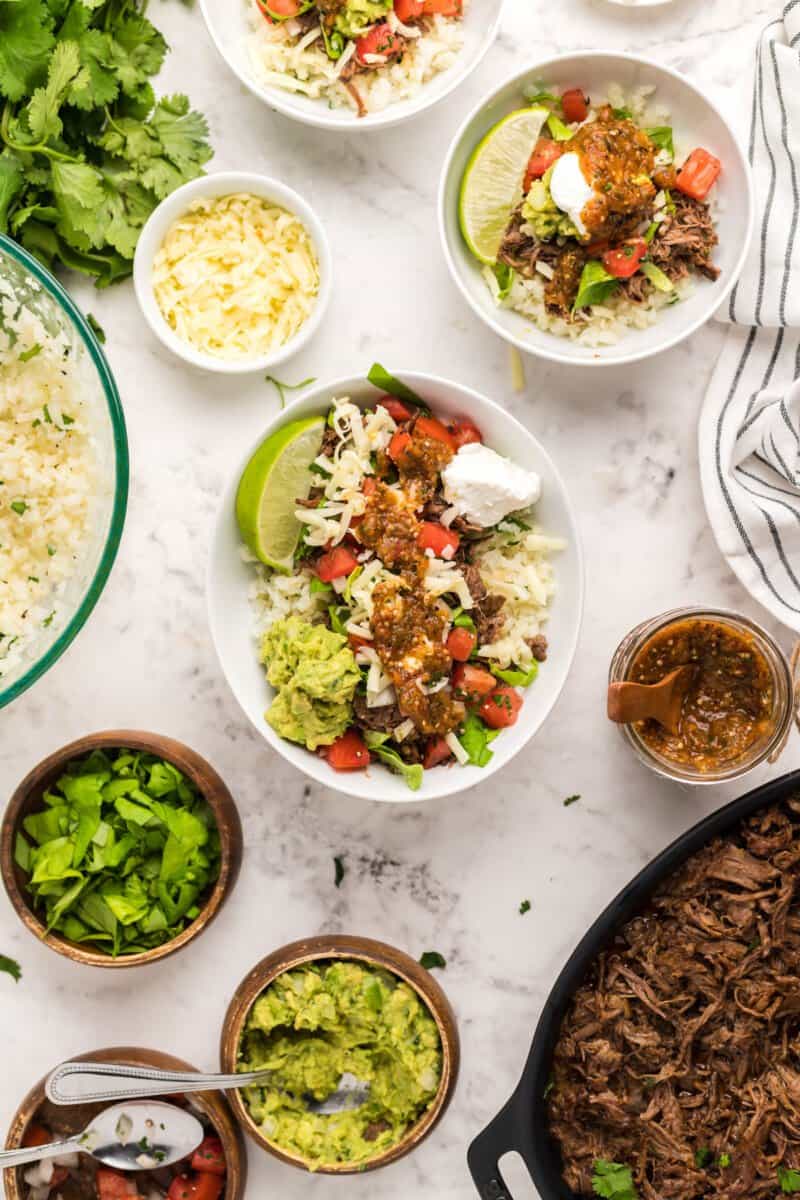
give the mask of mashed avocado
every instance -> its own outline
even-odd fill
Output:
[[[278,692],[265,718],[280,736],[302,744],[311,750],[333,743],[350,725],[352,717],[352,699],[361,676],[346,638],[320,625],[313,625],[292,615],[274,623],[262,638],[261,660],[267,667],[267,678]]]
[[[333,961],[285,972],[266,989],[251,1008],[240,1046],[238,1068],[243,1071],[268,1068],[276,1072],[269,1086],[247,1087],[243,1092],[248,1111],[268,1139],[285,1152],[301,1157],[311,1169],[335,1164],[365,1162],[399,1142],[407,1128],[428,1109],[438,1090],[442,1066],[441,1042],[435,1020],[415,991],[391,974],[353,961]],[[344,1072],[369,1085],[368,1099],[357,1108],[326,1115],[307,1111],[307,1097],[322,1101],[336,1091]]]
[[[368,28],[384,18],[393,6],[392,0],[347,0],[345,7],[338,13],[335,19],[335,28],[346,37],[358,37]]]
[[[523,204],[522,215],[526,222],[532,227],[537,238],[541,241],[549,241],[558,236],[569,237],[577,237],[577,230],[570,217],[557,208],[552,198],[550,187],[551,167],[542,178],[534,181]]]

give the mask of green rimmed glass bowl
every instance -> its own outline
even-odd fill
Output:
[[[120,543],[127,505],[129,477],[128,445],[123,412],[117,388],[105,355],[82,313],[53,275],[15,242],[0,233],[0,277],[21,304],[34,309],[48,330],[67,339],[71,354],[82,364],[87,387],[91,393],[87,398],[96,419],[93,430],[104,484],[86,545],[58,600],[55,618],[25,640],[21,653],[15,654],[6,670],[0,658],[0,709],[11,702],[43,675],[61,656],[85,624],[105,586]]]

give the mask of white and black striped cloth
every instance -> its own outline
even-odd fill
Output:
[[[766,26],[758,46],[749,151],[755,174],[757,217],[754,239],[742,276],[717,318],[732,324],[712,380],[699,423],[699,455],[704,496],[709,519],[723,556],[750,593],[785,624],[800,632],[800,0],[787,0],[781,18]]]

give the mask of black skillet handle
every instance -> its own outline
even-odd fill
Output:
[[[524,1156],[517,1134],[517,1121],[513,1097],[488,1126],[474,1140],[469,1148],[467,1157],[469,1169],[482,1200],[514,1200],[499,1168],[499,1161],[509,1151],[517,1151]]]

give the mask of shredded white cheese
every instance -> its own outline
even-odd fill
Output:
[[[153,263],[153,291],[162,315],[178,336],[196,349],[211,356],[231,360],[259,357],[285,344],[309,318],[315,305],[320,283],[319,265],[309,232],[296,215],[257,196],[239,193],[221,197],[200,199],[170,226]]]

